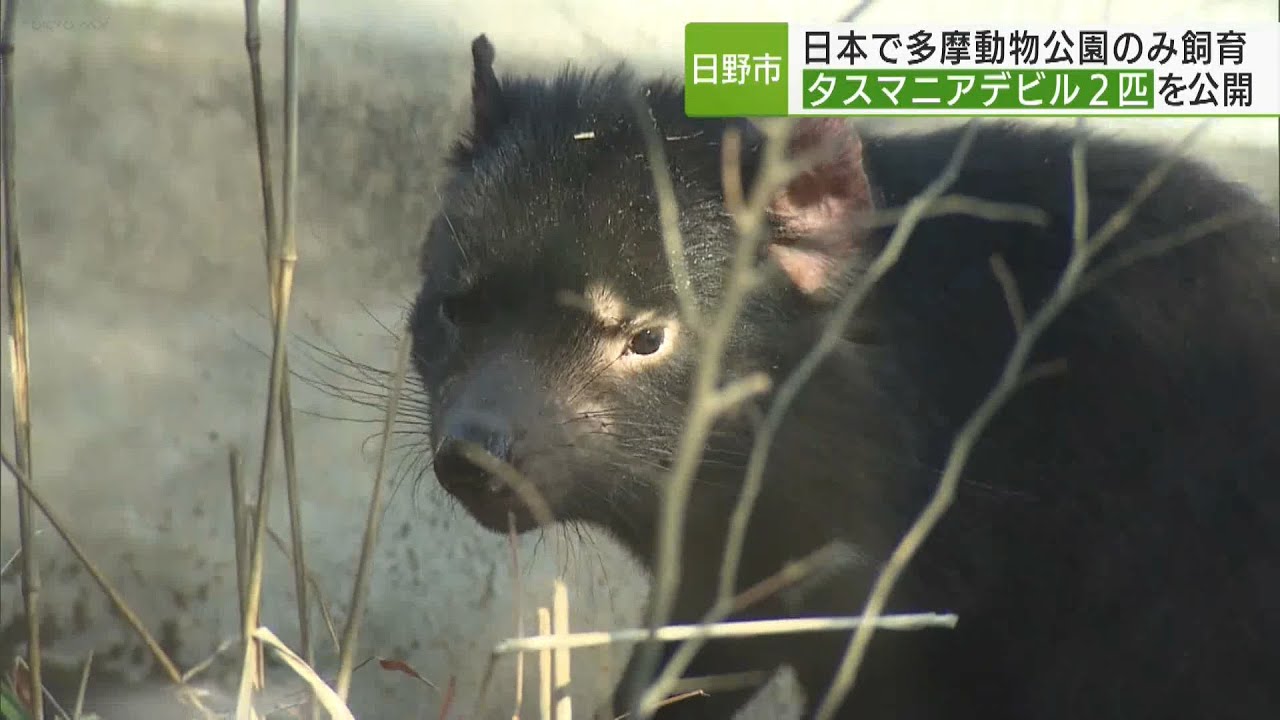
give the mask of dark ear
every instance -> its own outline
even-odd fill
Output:
[[[472,135],[478,139],[489,139],[506,120],[506,116],[502,92],[496,75],[493,68],[496,52],[493,45],[484,34],[480,34],[472,42],[471,49],[473,58],[472,101],[473,126]]]
[[[789,150],[793,158],[809,160],[807,171],[794,178],[773,200],[768,210],[777,229],[768,249],[769,256],[779,265],[795,286],[808,295],[820,294],[838,284],[865,233],[862,221],[873,208],[871,187],[862,162],[862,143],[848,121],[842,118],[811,118],[799,119],[792,127]]]

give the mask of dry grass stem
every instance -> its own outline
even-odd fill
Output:
[[[697,637],[712,639],[737,638],[817,632],[845,631],[871,624],[865,617],[832,617],[828,618],[794,618],[664,626],[655,632],[645,628],[631,628],[608,631],[583,632],[561,635],[557,633],[508,640],[496,645],[495,653],[500,655],[544,650],[577,649],[616,644],[645,642],[652,637],[661,642],[681,641]],[[959,619],[955,614],[919,613],[882,616],[874,621],[876,628],[895,631],[910,631],[935,628],[952,628]]]
[[[272,259],[278,240],[274,204],[269,137],[260,58],[261,38],[259,26],[258,0],[245,0],[246,28],[245,43],[249,64],[259,162],[265,233],[264,256],[267,272],[269,298],[273,315],[279,312],[276,292],[279,269]],[[287,349],[282,347],[282,372],[279,407],[282,447],[285,462],[286,494],[289,512],[291,540],[291,565],[294,571],[296,601],[299,620],[299,648],[302,657],[309,663],[314,662],[310,634],[310,618],[306,578],[307,574],[302,530],[301,499],[297,483],[289,363]],[[290,217],[288,224],[292,225],[292,182],[285,178],[285,205]]]
[[[18,0],[4,0],[0,8],[0,121],[0,239],[5,251],[4,284],[7,288],[10,366],[11,371],[16,465],[29,480],[33,476],[29,389],[29,359],[28,322],[17,219],[15,154],[16,150],[14,71],[15,49],[14,33]],[[19,526],[20,573],[26,630],[29,695],[32,699],[33,720],[43,720],[41,636],[40,609],[40,582],[30,498],[25,487],[20,487],[17,494]]]
[[[144,642],[166,676],[176,684],[181,684],[181,673],[140,619],[132,610],[95,564],[91,561],[80,544],[69,534],[69,524],[48,505],[30,484],[25,474],[8,455],[0,451],[0,462],[13,476],[19,485],[38,508],[55,531],[64,541],[116,610]]]
[[[285,375],[284,354],[294,269],[297,259],[294,210],[297,167],[297,23],[298,9],[296,0],[285,0],[284,51],[285,130],[284,134],[285,156],[282,237],[271,251],[276,273],[272,278],[274,325],[272,358],[259,471],[255,520],[250,551],[250,565],[243,635],[249,639],[258,621],[263,580],[264,544],[269,509],[270,487],[268,480],[274,438],[283,396],[281,392]],[[244,662],[237,702],[237,720],[249,720],[253,714],[251,699],[253,678],[256,667],[254,642],[247,642],[244,651]],[[246,13],[256,18],[256,13]]]
[[[93,660],[94,654],[91,649],[86,659],[78,688],[72,716],[73,720],[80,720],[83,714],[85,698]]]
[[[553,667],[552,652],[551,648],[545,648],[538,651],[539,673],[539,720],[552,720],[552,699]],[[552,636],[551,615],[550,610],[541,606],[537,611],[538,635],[543,636]]]
[[[403,332],[398,345],[394,382],[384,421],[382,441],[377,463],[351,601],[341,644],[341,659],[335,687],[339,696],[345,700],[349,692],[359,627],[363,619],[370,568],[380,526],[382,495],[386,459],[406,374],[411,345],[411,335]]]
[[[270,645],[281,659],[301,678],[307,683],[321,704],[334,720],[355,720],[354,716],[341,697],[304,661],[275,636],[270,630],[264,627],[256,629],[253,635],[255,639]]]
[[[572,704],[570,692],[571,684],[571,653],[567,645],[553,648],[555,711],[555,720],[572,720]],[[553,636],[563,638],[570,635],[569,613],[567,589],[563,581],[557,578],[554,582],[552,611],[553,627]]]

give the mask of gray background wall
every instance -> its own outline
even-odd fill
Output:
[[[200,661],[237,630],[226,449],[241,448],[247,478],[256,476],[270,343],[261,242],[260,199],[239,0],[26,0],[17,28],[18,203],[30,303],[35,478],[46,498],[73,522],[76,535],[184,668]],[[678,68],[684,23],[691,20],[829,19],[847,9],[839,0],[589,2],[585,0],[312,0],[303,3],[299,247],[291,352],[298,373],[349,388],[302,339],[389,367],[393,343],[377,323],[394,324],[413,291],[412,254],[436,201],[439,151],[458,129],[466,99],[469,39],[483,30],[495,41],[503,68],[551,68],[570,58],[589,63],[624,54],[646,70]],[[413,467],[413,448],[403,448],[383,526],[360,655],[402,658],[440,686],[456,674],[460,699],[471,699],[491,645],[514,633],[514,586],[504,540],[481,530]],[[344,614],[377,451],[375,423],[335,420],[327,415],[375,421],[381,416],[295,382],[296,428],[309,566],[339,622]],[[151,661],[42,518],[37,545],[43,571],[48,661],[72,672],[94,650],[97,708],[107,718],[178,717],[168,691],[136,685],[152,673]],[[647,591],[645,579],[606,537],[550,534],[521,541],[521,599],[528,628],[558,572],[570,583],[574,626],[593,629],[636,623]],[[1151,11],[1145,0],[1038,2],[912,0],[874,5],[867,21],[998,19],[1002,21],[1146,20]],[[1277,194],[1276,120],[1220,121],[1198,150],[1275,202]],[[364,717],[436,717],[438,695],[374,663],[357,672],[352,705]],[[1273,0],[1171,0],[1160,5],[1167,19],[1276,20]],[[297,638],[292,583],[284,557],[271,548],[263,619],[288,643]],[[575,700],[581,709],[598,703],[625,656],[625,650],[575,654]],[[0,657],[9,660],[22,640],[16,564],[0,582]],[[279,1],[263,2],[266,72],[279,151]],[[18,547],[13,480],[0,482],[0,563]],[[1190,122],[1123,122],[1115,131],[1174,136]],[[755,707],[758,717],[778,717],[788,692],[785,681]],[[511,666],[504,665],[492,694],[497,709],[512,703]],[[11,449],[8,354],[4,355],[4,444]],[[273,499],[272,527],[287,537],[282,488]],[[323,650],[332,646],[317,623]]]

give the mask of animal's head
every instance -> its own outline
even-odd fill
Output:
[[[680,89],[669,84],[636,85],[625,69],[589,74],[567,71],[548,81],[497,79],[492,45],[482,36],[475,40],[471,130],[452,152],[452,178],[426,240],[421,261],[423,283],[411,315],[415,366],[430,404],[434,467],[439,482],[485,526],[502,532],[512,511],[520,531],[538,524],[511,479],[473,454],[481,448],[516,472],[558,518],[594,521],[617,527],[653,506],[682,432],[699,347],[694,330],[684,324],[664,245],[660,207],[635,96],[653,110],[675,189],[685,262],[703,318],[718,308],[737,234],[723,197],[721,140],[725,123],[687,119]],[[829,147],[825,160],[775,194],[770,208],[771,236],[762,246],[758,269],[761,283],[730,337],[725,358],[726,376],[777,368],[789,332],[829,295],[856,260],[858,219],[871,203],[857,138],[842,120],[804,122],[793,132],[792,149]],[[743,465],[742,433],[722,426],[705,455],[707,466]],[[759,136],[746,135],[741,158],[747,191],[762,149]]]

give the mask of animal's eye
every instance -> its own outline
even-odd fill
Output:
[[[650,355],[661,349],[665,339],[664,328],[648,328],[640,331],[633,335],[628,344],[628,352],[639,355]]]

